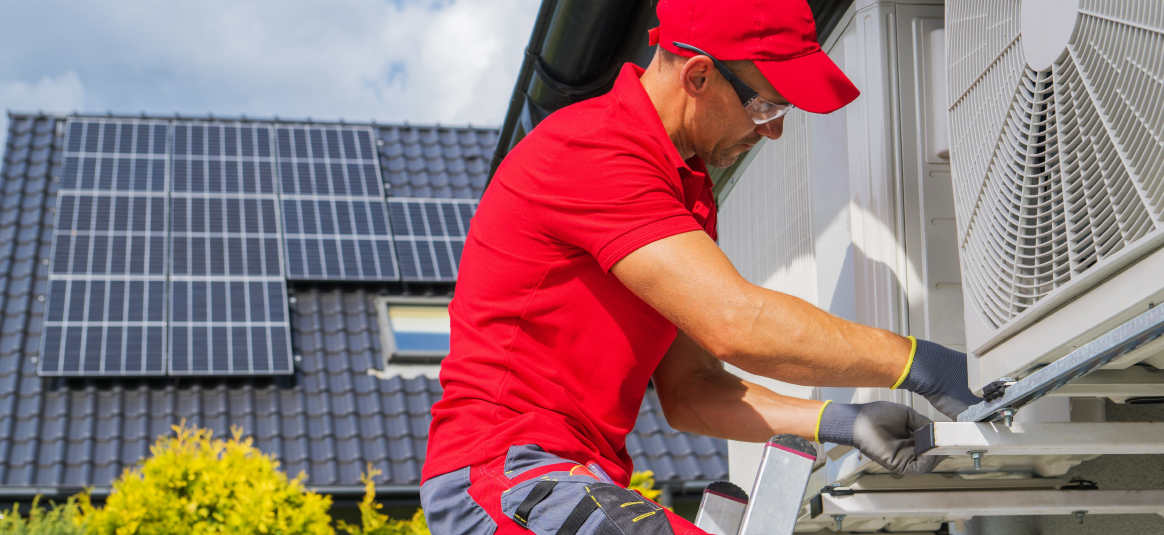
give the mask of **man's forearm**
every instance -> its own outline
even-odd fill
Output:
[[[716,357],[752,373],[791,383],[816,386],[859,387],[889,387],[895,385],[905,370],[911,350],[911,341],[895,334],[847,321],[831,315],[800,299],[756,286],[743,279],[711,239],[704,232],[692,232],[674,236],[646,245],[627,256],[613,267],[612,271],[624,284]]]
[[[680,331],[655,373],[654,384],[668,422],[675,429],[720,438],[750,442],[762,442],[775,435],[785,433],[795,434],[811,441],[815,439],[816,428],[822,402],[783,396],[759,385],[748,382],[724,370],[723,364],[700,347],[685,334]]]
[[[671,409],[666,415],[668,422],[677,429],[707,436],[746,442],[762,442],[777,434],[794,434],[814,442],[818,418],[823,402],[789,397],[778,394],[762,386],[748,382],[723,371],[715,374],[707,374],[696,380],[692,392],[699,391],[700,396],[689,396],[670,405]]]
[[[745,316],[738,319],[740,327],[737,331],[738,342],[729,346],[728,352],[718,356],[725,361],[751,373],[795,384],[840,387],[891,387],[897,383],[906,367],[912,346],[909,339],[890,332],[848,321],[830,314],[796,297],[753,286],[745,291],[748,304],[744,309]]]

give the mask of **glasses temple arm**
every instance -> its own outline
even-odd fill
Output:
[[[727,66],[711,55],[693,46],[674,41],[673,45],[679,48],[691,51],[709,58],[720,73],[733,87],[742,102],[746,107],[754,98],[758,97],[758,93],[746,84],[730,71]]]

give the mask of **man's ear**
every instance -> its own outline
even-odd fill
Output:
[[[709,90],[711,72],[715,67],[711,60],[705,56],[696,56],[689,59],[684,63],[680,72],[680,82],[688,95],[694,98],[698,98],[704,95]]]

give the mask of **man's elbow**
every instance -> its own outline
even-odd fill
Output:
[[[668,425],[681,432],[699,432],[699,418],[692,403],[693,399],[698,395],[690,386],[698,383],[701,377],[687,377],[682,381],[675,385],[662,384],[658,381],[655,382],[657,395],[661,409]]]
[[[711,355],[721,362],[735,364],[741,359],[755,352],[751,335],[736,326],[728,324],[714,327],[699,341],[700,345]]]
[[[699,421],[691,407],[685,399],[675,399],[679,396],[672,395],[668,396],[659,395],[660,404],[664,417],[668,425],[677,431],[689,433],[699,433],[698,426],[694,424]]]
[[[711,355],[720,361],[734,364],[760,352],[763,342],[757,335],[756,328],[765,312],[766,306],[762,299],[756,299],[746,295],[731,301],[733,306],[718,306],[716,313],[704,317],[713,319],[706,322],[692,338]]]

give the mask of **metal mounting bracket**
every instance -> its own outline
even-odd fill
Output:
[[[1164,454],[1164,422],[1055,423],[1029,422],[1015,423],[1009,428],[998,423],[936,422],[919,429],[915,434],[916,451],[921,455],[966,455],[974,451],[985,451],[989,455],[1085,455],[1108,454]]]
[[[1122,369],[1100,369],[1048,393],[1047,397],[1144,397],[1164,395],[1164,370],[1144,365],[1135,365]]]
[[[1164,334],[1164,306],[1157,306],[1078,349],[1006,387],[1003,394],[992,401],[986,401],[970,407],[958,416],[958,422],[984,422],[998,420],[1006,409],[1014,411],[1087,374],[1120,356]]]

